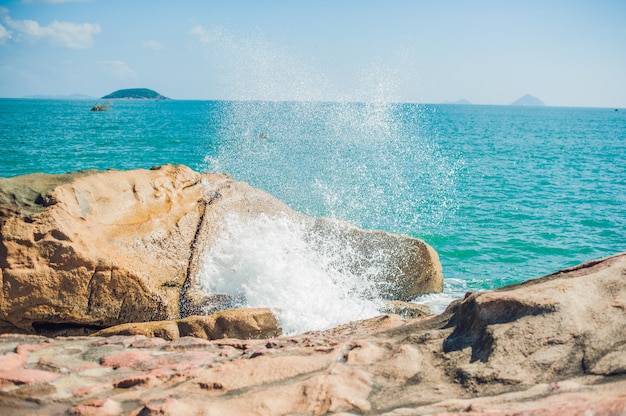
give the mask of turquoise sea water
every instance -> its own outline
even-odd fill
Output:
[[[608,109],[397,104],[185,101],[112,101],[108,112],[90,112],[91,101],[0,99],[0,177],[37,172],[58,173],[88,168],[115,169],[147,168],[166,163],[185,164],[198,171],[224,171],[270,193],[308,215],[340,218],[369,229],[381,229],[423,238],[439,252],[446,280],[445,294],[420,299],[438,308],[469,290],[490,289],[536,277],[588,260],[626,251],[626,110]]]

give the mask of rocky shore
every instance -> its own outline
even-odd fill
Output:
[[[218,293],[207,293],[198,282],[199,255],[219,238],[225,215],[285,215],[304,224],[312,235],[338,238],[366,257],[375,257],[377,246],[399,255],[385,257],[391,264],[385,296],[389,301],[403,301],[429,291],[441,290],[441,268],[435,251],[420,240],[379,232],[362,231],[346,224],[304,217],[271,197],[223,175],[200,175],[184,167],[168,166],[148,171],[83,172],[67,175],[37,175],[0,180],[0,415],[322,415],[326,414],[417,415],[625,415],[626,406],[626,253],[595,260],[534,280],[492,291],[472,293],[453,303],[441,314],[408,318],[390,314],[295,336],[281,335],[280,325],[270,309],[237,309],[212,313],[230,302]],[[352,263],[356,270],[367,265]]]
[[[253,340],[227,339],[209,341],[191,336],[168,340],[140,335],[45,338],[41,336],[10,334],[0,335],[0,413],[21,415],[60,414],[91,415],[223,415],[348,414],[397,415],[624,415],[626,411],[626,253],[585,264],[523,284],[494,291],[470,294],[439,315],[405,320],[396,315],[386,315],[320,332]]]

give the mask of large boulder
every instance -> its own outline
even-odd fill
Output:
[[[222,236],[233,215],[248,219],[260,216],[288,218],[305,226],[311,243],[328,248],[328,240],[334,240],[351,247],[349,252],[360,254],[341,263],[356,273],[369,267],[368,260],[386,263],[381,275],[380,294],[391,300],[409,300],[421,294],[442,290],[442,273],[437,253],[421,240],[387,233],[360,230],[346,223],[306,217],[266,193],[222,174],[199,174],[184,166],[167,165],[149,170],[117,171],[87,171],[61,175],[34,174],[11,178],[0,178],[0,333],[17,331],[42,334],[89,333],[111,326],[125,323],[179,319],[220,309],[222,294],[208,293],[199,280],[204,255]]]

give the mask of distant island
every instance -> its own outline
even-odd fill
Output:
[[[468,100],[463,98],[456,101],[450,101],[446,100],[441,103],[443,104],[447,104],[466,105],[471,105],[472,103]]]
[[[160,100],[168,100],[169,98],[164,96],[153,90],[145,88],[134,88],[132,89],[124,89],[118,90],[110,94],[103,96],[102,99],[137,99]]]
[[[545,103],[540,99],[536,97],[529,94],[526,94],[510,104],[510,105],[515,106],[545,106]]]

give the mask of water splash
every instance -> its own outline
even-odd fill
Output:
[[[356,74],[352,92],[333,86],[322,71],[290,56],[262,38],[235,38],[221,32],[210,35],[207,31],[207,53],[222,65],[221,73],[226,75],[233,95],[244,100],[224,102],[216,131],[216,150],[206,156],[207,170],[225,172],[273,195],[297,210],[311,216],[336,218],[366,228],[420,236],[423,231],[444,222],[456,210],[456,179],[459,168],[457,161],[444,155],[433,137],[420,129],[426,111],[424,106],[397,103],[402,88],[414,81],[413,74],[402,73],[390,63],[377,60]],[[244,306],[271,306],[279,309],[283,326],[287,332],[321,328],[377,314],[377,304],[357,290],[375,277],[351,274],[332,265],[342,263],[323,250],[313,249],[302,237],[303,230],[283,220],[231,218],[225,233],[204,260],[205,289],[211,293],[227,293]],[[363,103],[346,100],[347,96],[364,98]],[[336,254],[348,256],[345,250],[337,246]]]
[[[310,215],[342,219],[363,227],[419,236],[422,230],[443,222],[456,210],[456,181],[460,165],[458,161],[445,156],[434,140],[416,129],[423,110],[419,105],[386,103],[230,102],[224,110],[218,132],[218,150],[206,158],[208,170],[226,172],[272,194],[296,209]]]
[[[220,28],[207,28],[197,24],[190,33],[195,36],[202,46],[202,51],[206,59],[207,69],[219,79],[218,84],[225,88],[217,93],[224,99],[250,101],[319,101],[330,98],[325,94],[333,90],[323,72],[317,69],[312,61],[304,56],[295,59],[282,48],[268,40],[259,33],[235,36]]]
[[[309,235],[303,223],[282,216],[276,217],[262,216],[244,219],[232,214],[224,221],[222,235],[205,255],[199,279],[206,294],[219,294],[230,299],[229,307],[268,307],[273,309],[285,333],[292,334],[311,330],[326,329],[350,321],[376,316],[381,305],[377,291],[375,278],[381,271],[375,267],[365,273],[357,274],[351,273],[345,265],[346,259],[352,258],[351,247],[329,237],[324,242],[325,247],[320,247],[317,240]]]

